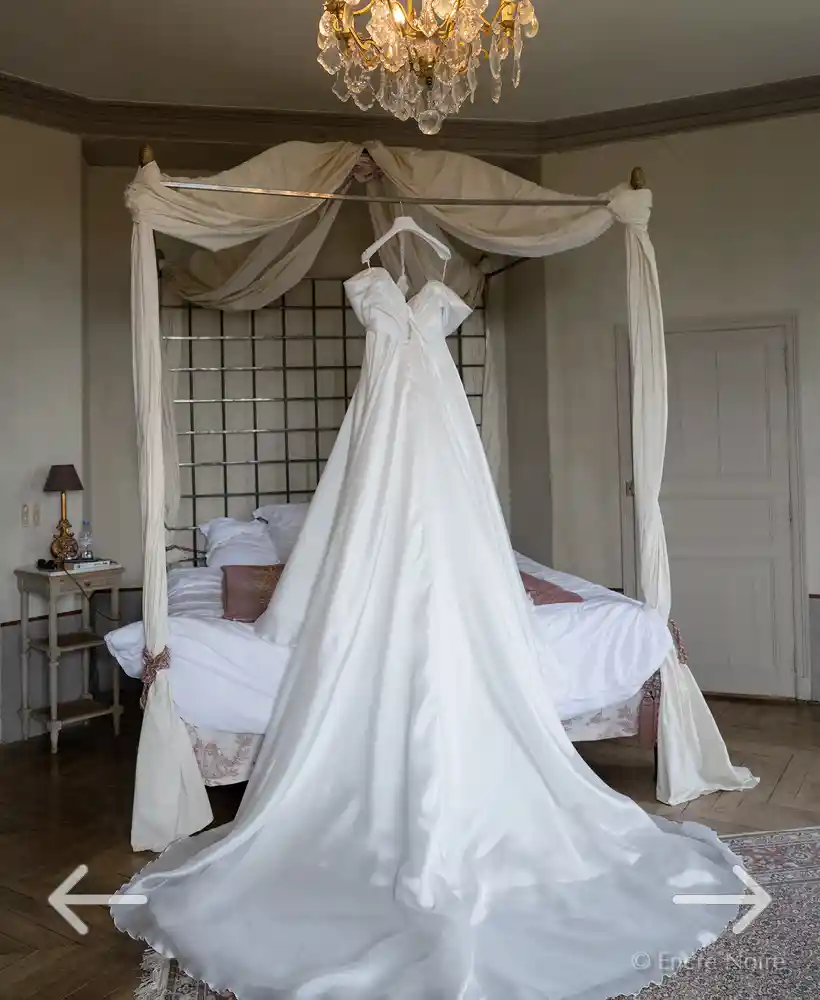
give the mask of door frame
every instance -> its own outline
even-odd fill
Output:
[[[712,320],[677,320],[664,323],[666,333],[679,333],[780,327],[784,331],[790,478],[791,550],[793,577],[793,597],[795,697],[803,701],[812,697],[812,685],[809,637],[809,602],[805,564],[805,501],[802,468],[802,449],[800,424],[799,345],[797,313],[780,314]],[[628,487],[633,475],[631,428],[631,364],[627,326],[619,323],[615,328],[618,454],[619,458],[619,501],[621,520],[621,560],[624,592],[629,596],[639,598],[634,503]]]

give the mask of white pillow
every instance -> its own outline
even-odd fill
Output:
[[[257,508],[253,513],[254,518],[258,518],[260,522],[266,522],[265,526],[282,563],[287,561],[295,545],[306,517],[309,506],[308,502],[277,504]]]
[[[206,559],[208,567],[220,567],[228,565],[273,565],[283,561],[279,556],[265,525],[259,521],[241,521],[226,517],[218,517],[198,527],[206,542]]]

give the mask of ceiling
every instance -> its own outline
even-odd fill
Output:
[[[330,92],[331,80],[316,63],[316,27],[322,0],[28,0],[24,3],[6,2],[0,5],[0,72],[96,99],[187,105],[356,113],[355,105],[342,105]],[[513,121],[541,121],[623,108],[820,74],[820,2],[811,0],[534,0],[542,29],[537,39],[525,42],[521,88],[515,92],[508,82],[499,107],[489,101],[486,75],[479,88],[482,96],[464,117]]]

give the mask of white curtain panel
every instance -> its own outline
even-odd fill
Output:
[[[132,248],[132,314],[135,388],[139,435],[140,481],[144,544],[143,604],[147,647],[154,655],[165,648],[168,633],[163,520],[165,497],[163,442],[162,363],[157,277],[153,232],[163,232],[214,252],[260,240],[260,244],[241,260],[254,281],[263,281],[279,265],[266,259],[283,241],[267,237],[321,209],[329,216],[328,204],[319,199],[290,199],[248,194],[169,189],[155,162],[141,169],[128,191],[127,202],[135,221]],[[667,618],[670,601],[669,567],[658,497],[663,467],[667,408],[664,334],[657,270],[647,227],[652,193],[622,185],[600,197],[607,206],[425,206],[425,212],[445,232],[483,251],[523,257],[545,256],[590,243],[618,221],[626,227],[627,280],[634,387],[635,482],[642,584],[646,601]],[[757,782],[746,769],[733,767],[712,716],[687,668],[671,661],[664,667],[658,795],[664,802],[682,802],[712,790],[746,788]],[[402,197],[532,199],[568,198],[473,158],[449,152],[388,148],[374,141],[365,147],[388,181]],[[217,184],[332,192],[344,186],[364,147],[341,143],[284,143],[237,167],[201,181]],[[179,735],[153,727],[151,739],[167,740],[167,756],[151,754],[163,767],[138,767],[135,806],[157,840],[155,804],[168,796],[151,792],[151,785],[169,786],[171,767],[188,774],[188,760],[175,764],[175,754],[181,754]],[[166,828],[169,838],[193,832],[202,816],[181,827],[178,817],[167,817]],[[183,813],[195,796],[182,778],[176,779]],[[228,275],[224,280],[234,297],[238,294]],[[514,331],[509,332],[510,347],[514,350]],[[287,228],[285,246],[295,231]],[[158,699],[149,697],[147,713]]]
[[[620,194],[611,202],[612,211],[625,226],[627,266],[630,347],[633,371],[632,438],[640,583],[645,601],[668,620],[672,601],[667,545],[659,499],[663,473],[667,433],[668,395],[664,329],[656,259],[648,231],[651,202]],[[712,791],[747,789],[759,783],[746,767],[733,767],[719,729],[690,669],[672,651],[661,666],[662,691],[659,726],[657,799],[676,806]]]

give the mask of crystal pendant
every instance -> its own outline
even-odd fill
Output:
[[[380,81],[378,90],[375,96],[377,101],[383,108],[386,107],[385,102],[387,94],[387,75],[384,68],[382,66],[380,73]]]
[[[467,71],[467,77],[468,89],[471,102],[473,102],[477,86],[477,76],[476,72],[477,60],[473,57],[470,61]]]
[[[468,91],[467,82],[464,75],[459,75],[453,82],[451,92],[452,98],[454,102],[456,111],[462,106],[468,95]]]
[[[493,37],[490,47],[489,54],[489,64],[491,74],[494,80],[499,80],[501,71],[501,59],[502,59],[497,37]]]
[[[356,106],[362,110],[369,110],[375,102],[376,98],[376,94],[369,80],[359,92],[354,92],[353,99]]]
[[[520,21],[516,18],[514,29],[513,42],[513,62],[512,83],[515,88],[519,87],[521,75],[521,55],[523,47],[523,41]]]
[[[346,102],[349,98],[351,96],[345,79],[345,75],[341,70],[336,74],[336,79],[332,88],[332,92],[343,102]]]
[[[432,135],[439,132],[443,123],[444,117],[439,110],[429,108],[417,115],[417,120],[420,131],[427,135]]]
[[[458,110],[453,97],[452,91],[448,89],[442,95],[435,105],[436,109],[441,113],[443,117],[453,114]]]
[[[433,11],[432,0],[424,0],[421,15],[415,19],[415,26],[419,30],[428,38],[434,37],[438,30],[438,21]]]
[[[333,75],[337,74],[342,66],[342,59],[338,45],[334,44],[321,51],[317,60],[322,67],[328,74]]]
[[[537,18],[533,16],[530,22],[525,27],[524,32],[527,38],[532,38],[538,34],[539,24]]]
[[[502,88],[502,82],[500,76],[497,78],[493,78],[492,83],[492,92],[491,94],[493,102],[497,104],[500,100]]]
[[[404,95],[409,104],[414,105],[419,99],[422,92],[421,86],[415,74],[411,74],[406,78],[404,86]]]
[[[454,73],[452,51],[448,50],[446,59],[440,61],[435,70],[435,79],[443,86],[449,86],[454,78]]]
[[[386,69],[393,74],[397,73],[407,61],[407,55],[406,48],[391,41],[387,46],[382,49],[382,60]]]
[[[531,22],[534,16],[534,9],[530,0],[519,0],[518,11],[518,18],[522,24],[527,24]]]
[[[345,70],[345,82],[351,94],[359,94],[369,83],[369,75],[363,67],[357,63],[348,64]]]
[[[434,12],[442,21],[453,13],[456,7],[455,0],[433,0],[432,7]]]
[[[459,12],[456,31],[458,39],[469,44],[479,35],[482,24],[481,16],[475,8],[469,7],[465,7]]]

